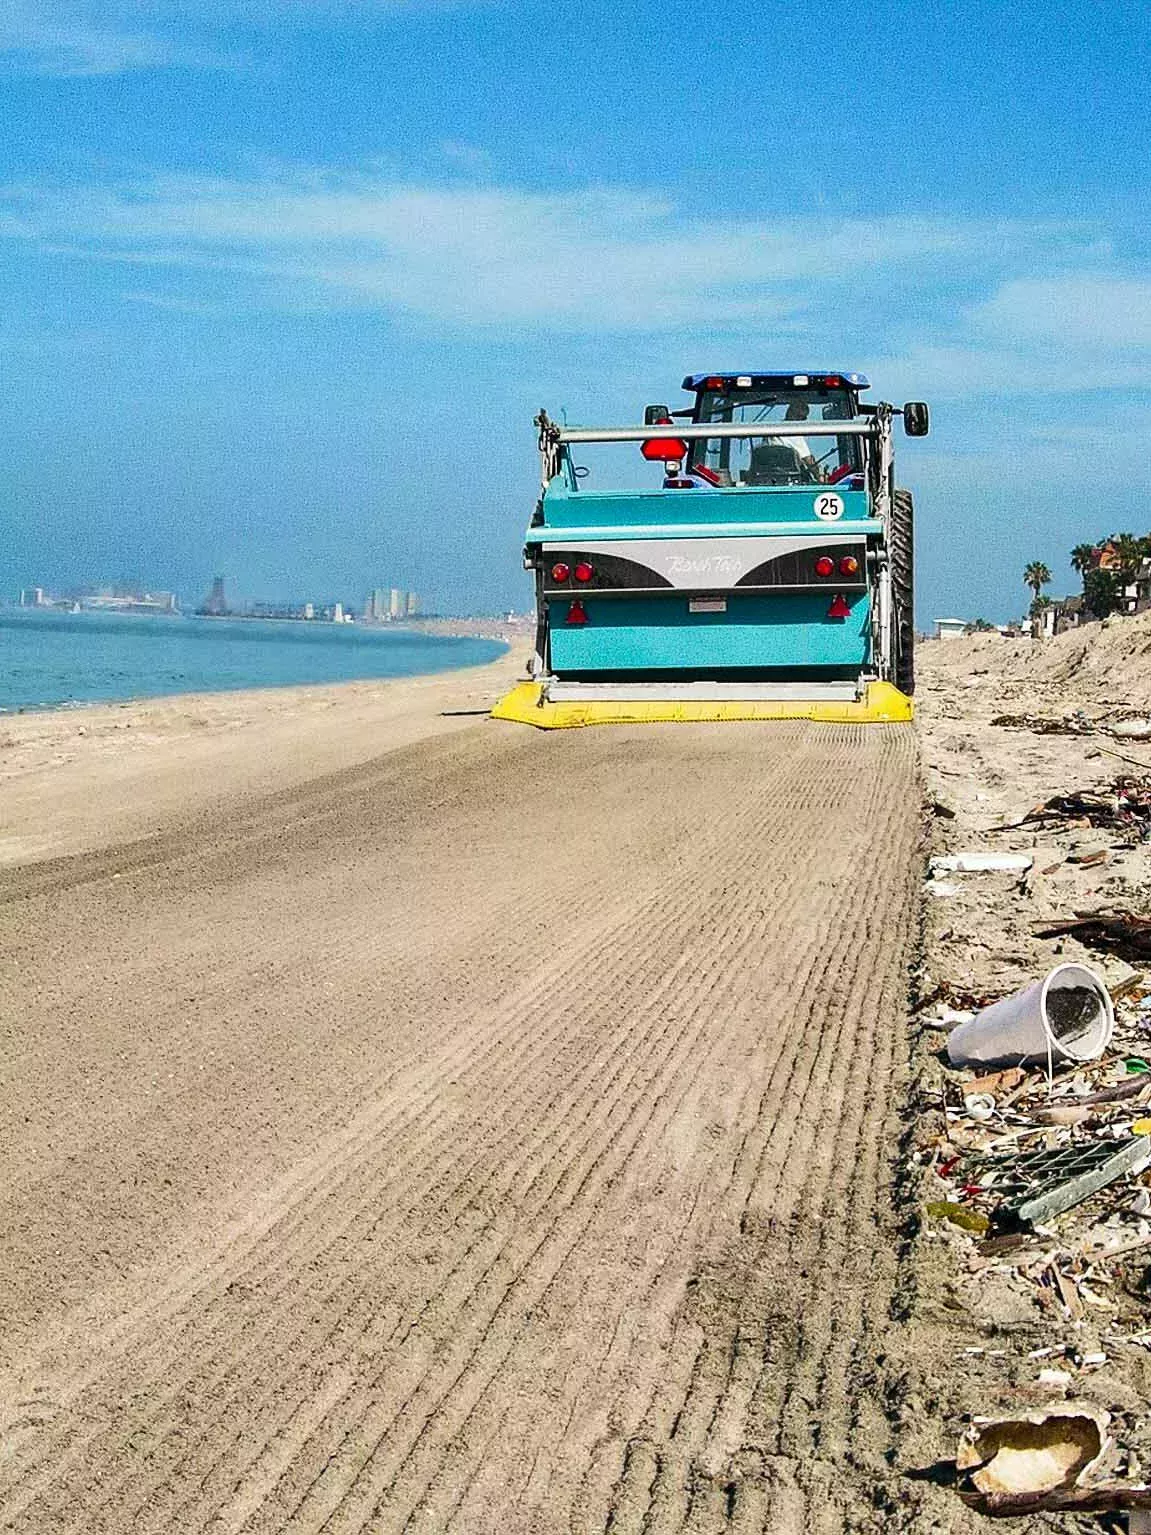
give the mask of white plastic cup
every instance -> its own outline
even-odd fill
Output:
[[[1057,966],[1045,978],[982,1010],[973,1020],[957,1025],[947,1038],[948,1057],[952,1065],[1018,1064],[1055,1059],[1083,1062],[1099,1058],[1109,1043],[1115,1023],[1110,995],[1098,975],[1083,966],[1069,963]],[[1075,993],[1061,1003],[1061,993]]]

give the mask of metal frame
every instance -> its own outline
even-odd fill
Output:
[[[827,421],[736,423],[695,423],[682,425],[674,422],[647,426],[604,428],[578,428],[558,427],[556,440],[561,443],[622,442],[669,438],[686,441],[716,438],[839,436],[878,436],[877,429],[870,420],[851,418],[839,422]]]
[[[887,402],[868,409],[868,416],[835,421],[732,423],[682,423],[674,421],[650,425],[590,428],[564,426],[550,419],[543,409],[535,419],[541,460],[541,489],[545,492],[570,458],[570,444],[637,442],[667,438],[686,442],[722,438],[730,439],[855,436],[876,442],[878,451],[870,457],[868,474],[873,501],[871,520],[889,526],[894,484],[893,419],[895,408]],[[874,582],[872,666],[859,676],[861,694],[872,680],[890,680],[894,667],[894,606],[887,538],[867,555]],[[536,566],[537,630],[535,650],[530,666],[532,676],[546,685],[551,679],[547,624],[544,620],[546,596],[541,568]],[[722,487],[717,493],[741,493],[743,486]]]
[[[893,461],[891,441],[892,405],[880,404],[865,418],[851,418],[840,421],[766,422],[738,424],[720,423],[671,423],[621,427],[568,427],[553,421],[542,408],[535,420],[541,457],[541,483],[544,488],[560,473],[565,447],[571,444],[635,442],[664,438],[690,441],[720,438],[745,439],[760,437],[820,437],[857,436],[877,440],[880,445],[880,477],[890,483]]]

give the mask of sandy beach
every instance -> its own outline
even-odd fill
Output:
[[[911,730],[678,726],[546,733],[476,717],[518,667],[512,657],[474,673],[363,687],[175,701],[17,720],[5,756],[7,863],[0,880],[7,1016],[0,1100],[0,1524],[26,1535],[191,1531],[507,1531],[870,1528],[894,1428],[876,1390],[899,1274],[890,1114],[906,1048],[905,983],[914,928],[918,802]],[[864,785],[857,804],[837,791],[849,771]],[[867,860],[876,835],[892,856]]]
[[[0,720],[0,865],[91,850],[114,841],[146,836],[184,814],[211,805],[224,806],[239,796],[287,788],[409,744],[464,728],[487,709],[525,668],[530,642],[515,634],[504,657],[487,666],[398,680],[201,694],[3,716]]]
[[[1141,658],[1151,619],[1038,645],[990,638],[923,646],[918,729],[736,724],[538,732],[483,717],[525,662],[523,645],[486,668],[406,681],[164,700],[5,720],[0,908],[7,1007],[0,1101],[0,1523],[20,1535],[308,1531],[602,1532],[982,1530],[941,1475],[966,1417],[1038,1398],[1031,1356],[1057,1325],[975,1253],[921,1220],[931,1174],[915,1156],[939,1131],[940,1036],[915,1009],[926,992],[1003,994],[1061,955],[1086,957],[1115,984],[1129,965],[1034,937],[1034,923],[1102,898],[1143,900],[1151,873],[1142,843],[1087,864],[1074,857],[1086,833],[1000,830],[1053,791],[1114,778],[1113,737],[1044,733],[1043,719],[1126,720],[1151,706]],[[1107,1354],[1077,1388],[1109,1406],[1128,1454],[1144,1453],[1145,1350],[1118,1350],[1102,1314],[1077,1323],[1068,1346]],[[971,877],[944,899],[921,893],[927,852],[1031,847],[1035,875]]]

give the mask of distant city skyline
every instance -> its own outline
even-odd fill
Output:
[[[28,608],[73,608],[83,610],[118,611],[186,612],[217,616],[279,616],[306,619],[333,618],[338,621],[396,622],[418,617],[424,609],[420,594],[410,589],[375,587],[361,598],[314,595],[287,599],[231,596],[226,577],[216,575],[198,600],[190,600],[171,590],[125,583],[67,582],[55,587],[31,582],[20,588],[15,600],[18,606]]]

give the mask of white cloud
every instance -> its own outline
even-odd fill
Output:
[[[601,187],[574,193],[538,193],[487,185],[422,186],[364,176],[318,172],[249,182],[171,177],[101,189],[9,188],[2,200],[22,231],[105,258],[228,267],[236,272],[274,277],[298,295],[303,286],[319,301],[367,304],[454,325],[543,324],[584,331],[661,331],[682,326],[738,334],[802,315],[851,283],[881,288],[892,279],[912,283],[980,263],[989,232],[977,223],[912,217],[721,220],[684,216],[661,194]]]
[[[372,309],[450,332],[525,338],[547,333],[584,338],[601,349],[607,338],[627,333],[629,358],[645,336],[711,358],[796,357],[804,365],[863,366],[891,397],[957,398],[1145,388],[1151,364],[1151,280],[1121,269],[1109,242],[1081,225],[993,225],[981,220],[916,217],[701,218],[682,211],[662,192],[604,186],[561,192],[524,191],[482,178],[445,185],[422,184],[375,172],[271,170],[243,179],[168,175],[104,186],[33,185],[0,189],[0,236],[80,259],[148,266],[170,274],[153,289],[153,306],[186,307],[178,273],[196,271],[195,303],[219,308]],[[439,146],[471,170],[487,168],[468,146]]]
[[[1086,272],[1043,278],[1021,278],[1005,283],[991,299],[975,308],[971,317],[975,326],[987,335],[1014,342],[1113,348],[1151,348],[1151,280]]]
[[[368,22],[399,13],[447,10],[457,3],[489,4],[491,0],[38,0],[0,0],[0,64],[7,72],[62,77],[94,77],[157,68],[236,69],[248,62],[234,47],[235,34],[280,36],[285,25],[334,24],[341,21]]]

